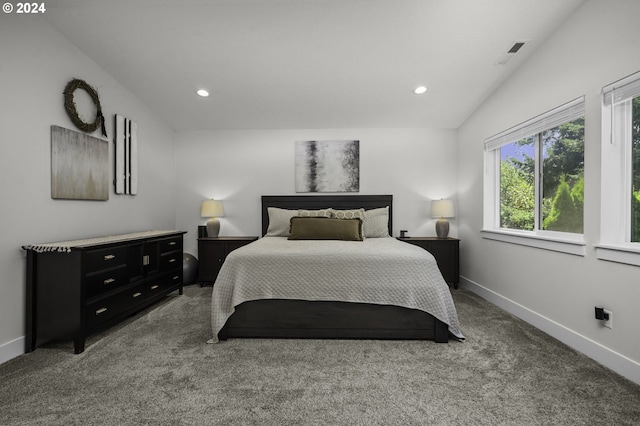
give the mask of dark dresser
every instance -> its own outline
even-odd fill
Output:
[[[183,294],[182,271],[183,247],[183,231],[149,231],[143,232],[73,241],[24,246],[27,254],[26,329],[25,352],[31,352],[42,343],[53,340],[73,339],[75,353],[83,353],[87,336],[94,331],[111,326],[132,314],[154,303],[175,290]]]

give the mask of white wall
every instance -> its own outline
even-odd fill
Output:
[[[599,239],[601,111],[600,94],[602,87],[640,69],[640,26],[636,25],[640,12],[640,3],[636,0],[621,0],[607,1],[593,0],[585,2],[545,44],[538,49],[467,121],[459,130],[460,159],[459,166],[459,233],[462,239],[461,268],[463,285],[478,292],[640,384],[640,279],[640,268],[597,260],[594,248]],[[585,238],[588,244],[586,257],[580,257],[483,239],[480,235],[482,223],[483,142],[486,138],[582,95],[586,95],[585,152]],[[594,319],[595,305],[602,305],[614,312],[614,329],[607,329]]]
[[[418,236],[435,235],[435,222],[429,217],[430,199],[456,197],[456,171],[455,166],[457,153],[456,132],[451,130],[397,129],[341,129],[337,130],[267,130],[243,131],[176,132],[177,190],[177,227],[189,231],[185,239],[185,251],[197,255],[196,227],[207,221],[199,216],[201,200],[212,197],[224,200],[225,217],[221,219],[221,235],[261,235],[260,195],[295,195],[294,176],[295,165],[294,154],[295,141],[360,139],[360,194],[392,194],[394,198],[393,230],[397,236],[400,229],[407,229],[410,235]],[[450,235],[455,236],[457,232],[454,218]]]
[[[129,92],[36,15],[0,14],[0,143],[2,147],[0,158],[0,192],[2,196],[0,213],[0,363],[21,353],[24,349],[25,295],[25,255],[20,246],[27,244],[123,233],[151,229],[175,229],[175,187],[173,131],[156,117]],[[81,78],[98,89],[106,121],[109,140],[113,140],[113,114],[122,114],[138,123],[139,149],[139,196],[115,196],[112,189],[108,202],[53,200],[50,195],[50,125],[57,125],[77,131],[64,110],[62,90],[72,78]],[[113,168],[113,144],[109,143],[111,171]],[[78,96],[78,107],[82,113],[82,91]],[[98,131],[92,136],[101,137]]]

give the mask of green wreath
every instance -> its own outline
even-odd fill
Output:
[[[104,123],[104,117],[102,113],[99,97],[97,91],[83,80],[77,79],[72,79],[66,86],[63,92],[64,96],[64,102],[65,108],[72,122],[81,130],[88,132],[94,132],[100,125],[102,128],[102,133],[106,138],[106,131]],[[84,121],[79,117],[74,100],[74,92],[78,89],[82,89],[90,96],[96,108],[96,114],[95,119],[91,124]]]

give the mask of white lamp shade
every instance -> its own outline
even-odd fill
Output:
[[[202,201],[201,210],[201,217],[224,217],[224,210],[222,201],[211,199]]]
[[[432,217],[436,218],[445,217],[455,217],[453,201],[446,199],[439,200],[433,200],[431,203],[431,211]]]

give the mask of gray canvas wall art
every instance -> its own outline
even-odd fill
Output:
[[[51,198],[56,199],[99,200],[109,200],[109,152],[108,141],[70,130],[57,126],[51,126]]]
[[[297,141],[295,151],[295,192],[359,192],[359,140],[343,140],[341,141]]]

